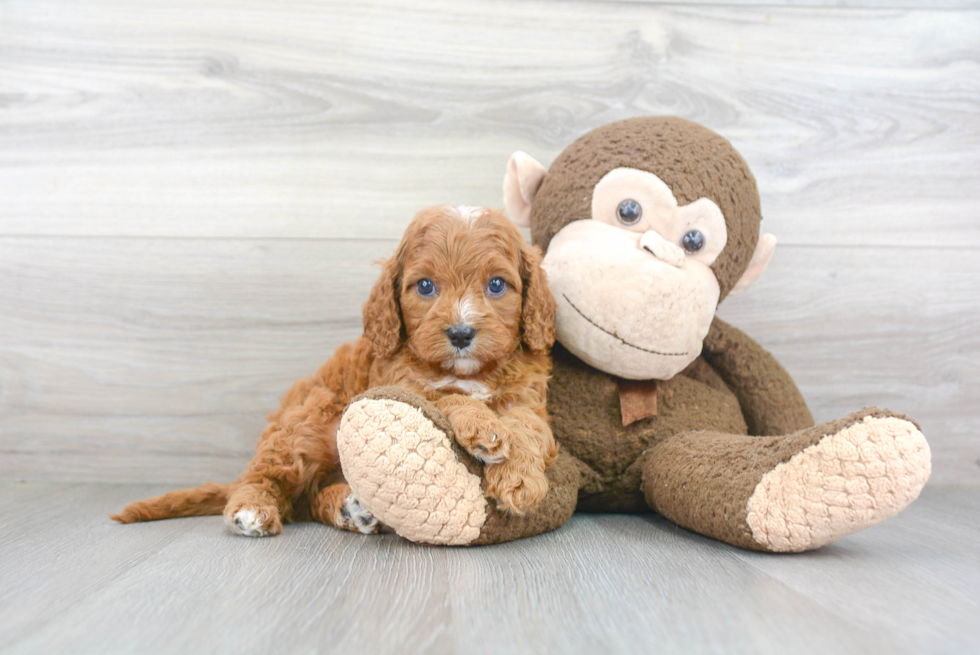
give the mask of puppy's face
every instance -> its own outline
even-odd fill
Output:
[[[420,224],[406,257],[400,287],[401,306],[408,346],[421,359],[458,375],[473,375],[489,363],[501,359],[519,347],[523,291],[520,252],[519,235],[502,216],[484,210],[446,207],[426,211],[416,219]]]
[[[478,208],[440,206],[423,210],[410,225],[395,257],[386,266],[389,282],[382,276],[365,308],[365,333],[370,339],[378,324],[373,307],[390,291],[400,319],[398,327],[405,345],[421,360],[455,375],[472,375],[519,349],[522,339],[534,350],[547,350],[553,341],[554,303],[540,269],[538,251],[529,247],[514,225],[499,212]]]

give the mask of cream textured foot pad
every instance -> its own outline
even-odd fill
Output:
[[[396,400],[365,398],[352,403],[342,418],[337,437],[342,467],[347,481],[358,500],[380,521],[411,541],[443,545],[463,545],[474,542],[487,518],[487,507],[479,477],[472,474],[458,460],[445,433],[437,427],[416,407]]]
[[[749,499],[747,521],[755,540],[769,550],[779,552],[798,552],[818,547],[895,515],[917,498],[931,471],[930,451],[924,436],[911,422],[894,417],[875,418],[869,416],[805,449],[764,476]]]

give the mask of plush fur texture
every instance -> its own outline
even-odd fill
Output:
[[[803,551],[829,543],[837,538],[895,515],[916,497],[930,472],[928,446],[917,425],[907,417],[868,407],[843,418],[800,430],[789,436],[751,437],[715,432],[688,433],[664,442],[659,448],[649,451],[641,465],[645,472],[642,488],[647,503],[671,520],[724,541],[752,550]],[[687,493],[684,488],[697,485],[697,493]],[[719,468],[728,474],[720,478]]]
[[[546,415],[546,383],[551,369],[548,351],[554,341],[554,306],[540,263],[540,251],[527,245],[517,229],[499,212],[477,208],[441,207],[421,211],[409,226],[394,256],[388,260],[364,307],[364,336],[343,346],[313,376],[297,381],[270,418],[247,472],[230,485],[209,484],[130,504],[112,519],[125,523],[173,517],[223,513],[229,526],[238,533],[259,536],[279,534],[285,521],[310,518],[338,527],[364,532],[377,529],[356,504],[339,466],[335,435],[343,411],[356,396],[375,386],[390,385],[410,390],[431,402],[447,418],[461,447],[483,462],[488,495],[506,512],[517,516],[536,506],[549,491],[545,470],[558,453]],[[472,328],[472,342],[463,346],[451,342],[449,328]],[[487,284],[493,278],[501,278],[507,286],[502,294],[489,294]],[[421,279],[432,281],[434,292],[424,297],[417,286]]]
[[[403,537],[419,542],[448,545],[466,544],[476,538],[485,522],[490,505],[481,486],[481,470],[471,472],[460,459],[462,455],[449,422],[441,412],[423,398],[399,387],[377,387],[356,398],[346,410],[337,434],[338,448],[342,455],[342,465],[356,497],[371,507],[371,512],[383,522],[404,526],[404,520],[411,515],[410,528],[399,532]]]
[[[679,216],[697,214],[695,204],[711,202],[722,211],[728,240],[709,265],[720,292],[713,302],[758,276],[772,252],[773,241],[760,239],[760,201],[753,176],[731,143],[704,127],[675,117],[633,118],[601,127],[579,138],[557,157],[546,173],[524,153],[514,154],[505,177],[505,201],[520,221],[527,215],[534,242],[545,251],[544,265],[560,304],[559,290],[607,301],[618,295],[625,318],[609,310],[602,325],[580,324],[582,334],[594,329],[594,338],[576,339],[575,348],[557,342],[547,402],[553,429],[565,456],[558,463],[578,485],[577,498],[561,495],[555,487],[541,506],[547,514],[510,518],[505,527],[487,521],[474,544],[539,533],[542,520],[569,516],[575,508],[590,511],[658,511],[682,526],[740,547],[771,551],[796,551],[812,549],[893,515],[915,499],[930,474],[929,451],[924,436],[911,419],[869,407],[844,418],[816,426],[802,396],[783,367],[750,337],[714,317],[692,361],[679,371],[639,378],[623,373],[622,360],[641,356],[626,348],[624,357],[604,356],[595,343],[618,347],[609,334],[629,346],[655,344],[684,324],[655,321],[657,314],[685,312],[685,303],[675,302],[670,282],[704,255],[685,250],[683,264],[677,257],[678,236],[667,228],[689,229]],[[641,187],[627,180],[654,177],[665,183],[679,208],[645,200],[650,222],[621,221],[615,211]],[[620,375],[638,380],[633,385],[656,394],[655,414],[623,421]],[[595,238],[600,232],[582,225],[602,222],[625,238],[641,237],[628,255],[609,257],[610,244]],[[623,184],[611,190],[613,197],[599,200],[610,212],[593,216],[593,191],[606,174],[622,168],[653,174],[615,173]],[[578,247],[562,266],[549,266],[552,250],[562,250],[562,238]],[[623,268],[616,284],[604,284],[615,267]],[[706,230],[709,242],[721,230]]]
[[[546,532],[561,526],[572,513],[579,488],[579,475],[573,459],[562,451],[547,469],[548,493],[542,502],[524,514],[518,515],[498,508],[489,496],[487,480],[483,478],[485,467],[460,447],[449,422],[436,406],[418,395],[399,387],[376,387],[354,399],[344,414],[337,436],[343,467],[357,498],[383,522],[402,536],[415,542],[442,545],[474,545],[494,543]]]
[[[530,220],[533,243],[546,252],[552,238],[564,226],[574,221],[591,218],[593,189],[606,173],[616,168],[626,167],[653,173],[667,184],[680,206],[688,205],[704,197],[716,203],[728,221],[728,245],[712,266],[718,281],[722,300],[738,281],[748,264],[758,239],[761,207],[755,179],[745,161],[726,139],[700,125],[676,117],[658,117],[618,121],[595,129],[573,142],[552,163],[533,201]]]

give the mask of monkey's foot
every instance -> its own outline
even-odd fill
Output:
[[[894,516],[917,498],[931,472],[930,449],[921,431],[910,420],[880,412],[869,412],[855,422],[823,435],[818,440],[765,474],[748,500],[746,522],[755,541],[766,550],[778,552],[798,552],[815,548]]]
[[[355,400],[344,413],[337,435],[338,448],[345,477],[355,496],[370,513],[401,536],[415,542],[448,545],[467,545],[477,540],[487,517],[487,505],[479,476],[473,473],[457,458],[448,421],[429,403],[414,394],[398,388],[386,387],[373,390]]]
[[[918,496],[931,471],[929,446],[917,425],[905,417],[874,408],[867,408],[842,418],[787,435],[763,437],[694,431],[675,435],[649,448],[639,462],[642,472],[642,490],[649,505],[666,517],[684,527],[742,548],[775,552],[798,552],[813,549],[896,515]]]
[[[415,394],[396,387],[379,387],[355,398],[342,417],[337,436],[338,449],[345,477],[355,496],[370,513],[401,536],[416,542],[445,545],[478,545],[502,542],[544,533],[562,526],[575,510],[580,483],[580,473],[572,457],[560,450],[556,461],[546,470],[548,492],[543,500],[520,517],[502,512],[487,495],[483,465],[457,446],[450,424],[443,414],[430,403]]]

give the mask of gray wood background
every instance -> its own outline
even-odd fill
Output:
[[[438,203],[501,205],[501,178],[509,153],[522,148],[546,164],[577,135],[612,120],[643,114],[676,114],[705,124],[731,139],[752,166],[761,187],[766,229],[781,238],[772,266],[754,288],[724,304],[720,313],[771,349],[797,380],[818,419],[830,419],[867,404],[885,405],[919,419],[934,451],[933,484],[980,485],[980,2],[948,1],[791,2],[779,7],[737,2],[680,6],[641,2],[372,2],[217,0],[0,1],[0,479],[190,483],[235,477],[250,457],[267,413],[294,379],[309,372],[361,329],[359,309],[378,270],[371,263],[389,253],[416,209]]]

